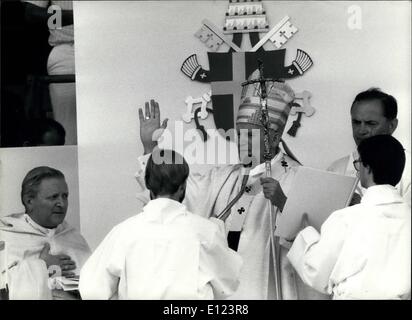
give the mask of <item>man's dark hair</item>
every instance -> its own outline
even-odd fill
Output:
[[[178,189],[186,180],[189,174],[189,167],[183,156],[172,150],[156,149],[151,155],[147,163],[145,174],[145,181],[147,189],[151,190],[155,196],[162,195],[170,195],[176,193]]]
[[[44,143],[43,139],[46,132],[53,131],[57,134],[58,138],[56,145],[65,145],[65,139],[66,133],[64,127],[58,122],[52,119],[47,118],[45,119],[41,119],[32,121],[28,126],[27,135],[27,139],[30,143],[31,146],[38,146]]]
[[[400,182],[405,165],[405,155],[404,148],[398,140],[389,135],[377,135],[365,139],[359,144],[358,149],[360,159],[365,166],[369,166],[372,171],[375,184],[388,184],[395,186]]]
[[[371,88],[358,94],[355,98],[352,104],[351,110],[352,112],[353,107],[356,102],[375,100],[377,100],[381,102],[383,110],[383,114],[387,119],[391,120],[396,119],[398,110],[397,103],[396,99],[392,96],[383,92],[378,88]]]
[[[31,197],[35,197],[37,194],[39,185],[44,179],[51,178],[58,178],[65,179],[64,174],[60,171],[56,169],[50,167],[44,166],[34,168],[28,172],[22,182],[21,199],[24,206],[26,207],[25,200],[27,196]]]

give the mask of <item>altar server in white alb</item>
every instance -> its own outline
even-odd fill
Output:
[[[228,247],[223,222],[216,219],[209,220],[189,212],[182,202],[185,196],[186,180],[189,174],[189,168],[184,158],[179,154],[171,150],[156,149],[148,161],[145,174],[145,181],[152,200],[143,208],[143,212],[130,218],[113,228],[86,263],[81,272],[79,289],[83,299],[117,299],[220,299],[228,297],[237,289],[242,260],[239,255]]]
[[[207,218],[217,216],[229,207],[231,212],[225,223],[228,236],[229,245],[243,257],[243,266],[241,270],[239,289],[228,299],[254,299],[259,300],[276,299],[273,264],[271,260],[271,252],[270,233],[274,231],[270,223],[270,204],[277,210],[282,211],[292,184],[298,162],[280,149],[279,145],[291,108],[291,104],[294,99],[294,92],[288,84],[281,82],[271,82],[267,84],[268,97],[267,101],[270,125],[269,136],[271,156],[271,177],[265,176],[264,141],[264,129],[260,121],[261,111],[261,101],[254,84],[244,88],[239,109],[235,115],[240,163],[235,165],[223,165],[202,173],[194,172],[189,175],[187,182],[187,191],[184,203],[193,212]],[[146,154],[138,158],[140,168],[135,176],[142,190],[138,197],[144,203],[148,201],[148,192],[145,188],[143,172],[149,155],[157,144],[157,140],[152,140],[153,133],[160,128],[166,128],[166,119],[161,126],[159,104],[153,100],[146,103],[144,115],[142,109],[139,110],[141,140]],[[283,299],[328,299],[303,283],[299,278],[286,258],[287,248],[282,246],[279,250],[280,254],[281,283]],[[254,79],[260,75],[257,69],[249,78]]]
[[[58,272],[61,276],[70,278],[79,275],[80,269],[91,253],[87,243],[77,230],[64,221],[68,207],[68,188],[63,173],[53,168],[47,167],[36,167],[28,172],[22,183],[21,198],[25,208],[25,213],[19,213],[0,218],[0,240],[5,242],[7,250],[6,258],[7,264],[7,270],[0,270],[7,275],[9,294],[9,299],[77,299],[79,295],[68,291],[63,291],[48,278]]]
[[[384,135],[382,134],[392,135],[396,129],[398,124],[397,113],[398,111],[397,102],[394,97],[375,88],[371,88],[358,94],[353,101],[351,108],[351,113],[353,137],[357,147],[361,141],[369,137],[376,135]],[[411,180],[410,153],[405,151],[406,160],[403,174],[399,182],[396,186],[399,193],[410,206],[411,204]],[[353,161],[358,158],[358,154],[356,150],[350,154],[333,162],[327,170],[345,175],[352,176],[356,176],[356,171],[353,166]],[[359,185],[356,190],[356,194],[362,195],[366,190]]]
[[[305,227],[297,236],[288,254],[290,261],[305,282],[320,291],[333,294],[333,299],[411,299],[411,216],[410,207],[399,194],[395,186],[399,183],[405,163],[405,155],[402,145],[390,135],[376,135],[362,141],[358,147],[359,158],[355,160],[353,164],[359,173],[361,184],[366,190],[360,204],[336,211],[322,224],[320,235],[312,226]]]

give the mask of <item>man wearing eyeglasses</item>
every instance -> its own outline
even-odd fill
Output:
[[[361,141],[358,147],[359,158],[352,162],[358,173],[362,187],[367,188],[359,204],[333,212],[322,225],[320,234],[311,226],[306,227],[298,234],[287,256],[303,281],[320,292],[332,294],[334,299],[410,299],[411,281],[411,220],[410,207],[399,194],[395,187],[400,181],[405,164],[405,155],[402,145],[390,135],[377,135]]]
[[[397,102],[394,97],[375,88],[372,88],[358,94],[352,104],[351,109],[352,129],[354,141],[357,146],[365,139],[377,135],[392,135],[396,129],[398,124],[397,113]],[[355,150],[354,152],[332,163],[328,170],[334,172],[345,175],[352,176],[356,175],[353,165],[353,161],[358,158],[358,154]],[[401,179],[396,188],[407,203],[411,206],[411,181],[410,154],[406,151],[406,165]],[[359,184],[351,204],[359,203],[360,197],[362,197],[365,191]]]

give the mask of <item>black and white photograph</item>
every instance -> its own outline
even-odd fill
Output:
[[[0,208],[0,300],[160,300],[165,307],[152,315],[164,318],[179,315],[210,318],[217,314],[252,315],[249,301],[304,300],[411,300],[411,1],[264,1],[260,0],[148,1],[1,1]],[[221,309],[199,307],[195,301],[218,302]]]

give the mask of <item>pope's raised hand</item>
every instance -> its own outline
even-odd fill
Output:
[[[266,177],[264,178],[260,178],[260,180],[263,190],[264,196],[271,201],[272,205],[278,208],[282,211],[286,202],[287,198],[283,192],[283,191],[278,181],[270,177]]]
[[[161,135],[163,131],[167,126],[168,119],[165,119],[160,125],[160,111],[159,104],[153,99],[149,102],[145,102],[145,110],[144,114],[142,108],[139,108],[140,134],[141,141],[143,145],[144,149],[144,154],[151,153],[157,145],[157,140]]]

